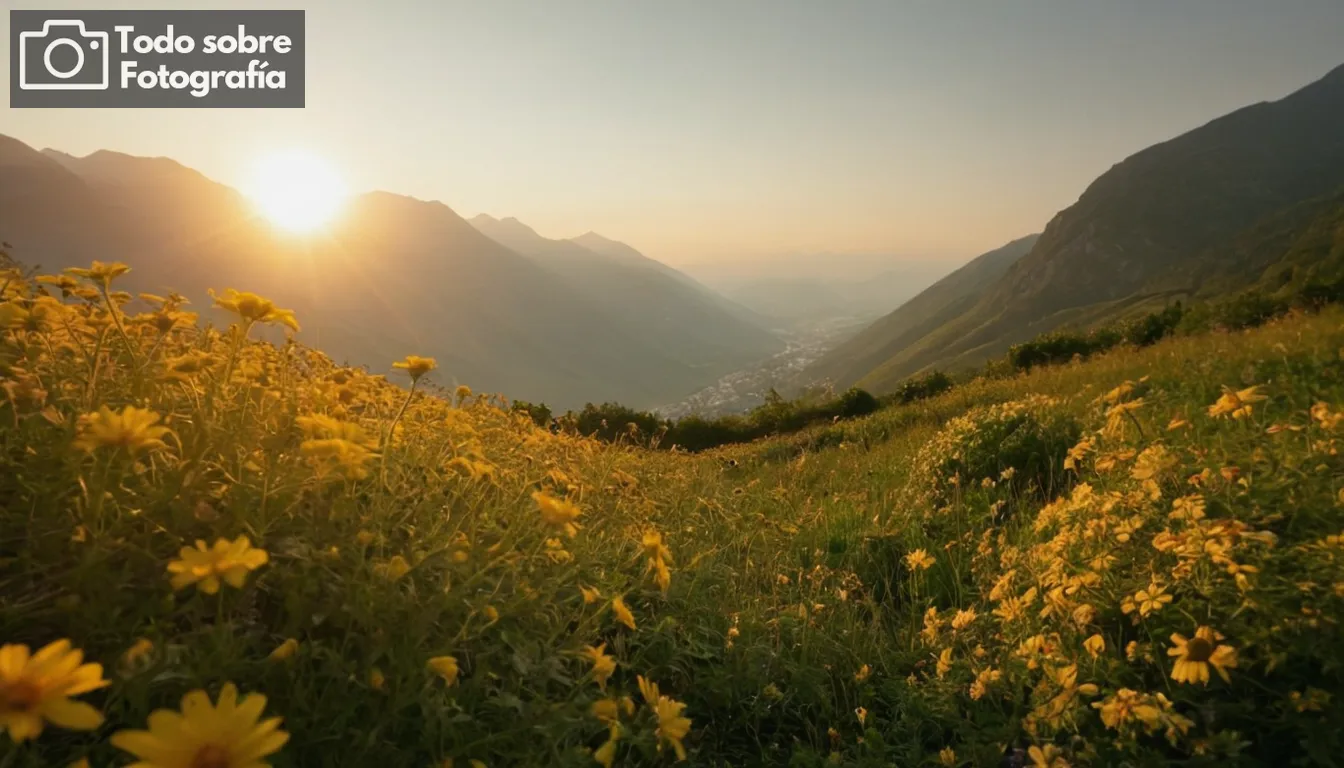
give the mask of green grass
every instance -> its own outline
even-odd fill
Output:
[[[270,761],[276,766],[424,766],[477,759],[488,765],[590,765],[610,730],[589,711],[599,698],[630,696],[638,707],[622,717],[616,765],[659,765],[676,759],[636,684],[642,675],[686,708],[688,762],[697,765],[934,765],[949,748],[957,765],[997,765],[1051,745],[1074,764],[1331,764],[1339,761],[1344,687],[1344,550],[1324,538],[1342,533],[1344,470],[1330,416],[1344,407],[1344,313],[1335,308],[1243,333],[1184,337],[1008,379],[978,380],[931,399],[780,438],[693,455],[649,451],[545,433],[494,398],[421,390],[409,400],[402,389],[297,347],[277,348],[183,325],[165,335],[93,295],[0,331],[0,370],[11,396],[0,404],[0,642],[39,646],[64,637],[105,667],[111,686],[80,696],[106,714],[106,724],[89,733],[51,727],[20,747],[0,736],[0,766],[127,763],[107,739],[196,688],[262,692],[292,738]],[[166,569],[185,543],[246,535],[271,556],[240,588],[173,590]],[[172,430],[161,450],[76,449],[81,416],[103,405],[148,407]],[[324,413],[382,437],[356,479],[304,455],[301,416]],[[1174,682],[1170,634],[1189,636],[1202,624],[1220,631],[1239,664],[1205,686]],[[1245,567],[1246,591],[1208,551],[1188,559],[1152,546],[1163,531],[1216,541],[1230,520],[1247,528],[1218,553]],[[1095,703],[1113,702],[1121,688],[1172,703],[1151,720],[1107,725]],[[544,523],[531,494],[540,489],[579,505],[582,527],[573,538]],[[669,590],[656,586],[641,540],[648,530],[661,532],[673,557]],[[1121,606],[1156,575],[1174,601],[1138,621]],[[1265,393],[1246,419],[1208,415],[1225,386]],[[1107,432],[1106,394],[1128,380],[1144,403]],[[604,643],[619,665],[602,692],[581,649]],[[163,362],[195,348],[208,358],[205,370],[168,379]],[[1170,519],[1174,499],[1198,493],[1205,503],[1204,521]],[[1076,470],[1065,471],[1060,453],[1080,434],[1097,445]],[[457,658],[461,675],[450,687],[426,663],[443,654]],[[1037,589],[1021,618],[995,617],[1004,600]],[[623,594],[638,629],[618,624],[608,601]],[[1021,642],[1041,634],[1048,656],[1019,658]],[[10,306],[33,310],[33,290],[9,288]],[[154,649],[129,665],[122,654],[143,637]],[[906,556],[921,548],[935,559],[928,571],[912,568]],[[1046,594],[1058,586],[1060,613],[1040,617]],[[283,662],[267,656],[290,637],[299,651]],[[978,618],[955,633],[947,624],[970,608]],[[1082,642],[1096,634],[1106,647],[1095,659]],[[386,566],[400,556],[411,569],[396,579]],[[950,647],[953,664],[940,677],[936,658]],[[597,587],[604,600],[587,604],[579,587]],[[1059,684],[1070,665],[1075,675],[1081,691]],[[924,635],[929,608],[943,627]],[[1095,457],[1114,457],[1115,467],[1099,472]]]

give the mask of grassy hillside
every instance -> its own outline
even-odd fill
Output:
[[[132,308],[108,269],[35,283],[0,277],[0,643],[0,765],[125,764],[135,752],[150,765],[524,765],[726,765],[1318,765],[1338,763],[1344,714],[1344,544],[1344,459],[1340,459],[1344,314],[1334,308],[1241,334],[1186,337],[1010,379],[980,380],[930,400],[792,436],[697,456],[648,452],[539,431],[491,397],[412,385],[430,362],[407,358],[399,387],[299,346],[253,343],[257,326],[291,319],[263,299],[220,294],[236,316],[232,327],[196,329],[182,307]],[[25,653],[67,639],[84,657]]]
[[[829,379],[839,390],[851,386],[902,350],[976,304],[984,292],[1006,273],[1013,263],[1029,252],[1039,236],[1031,234],[975,258],[864,329],[857,335],[828,352],[800,375],[800,383],[805,384]]]

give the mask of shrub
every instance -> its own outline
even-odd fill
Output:
[[[1081,429],[1076,420],[1056,409],[1057,401],[1049,397],[1034,395],[1021,400],[975,408],[949,422],[917,455],[910,485],[918,500],[934,508],[950,504],[958,491],[988,481],[1003,489],[1005,499],[1047,499],[1060,492],[1067,481],[1061,469],[1066,452],[1078,441]]]

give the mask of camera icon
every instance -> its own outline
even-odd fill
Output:
[[[109,86],[109,36],[107,32],[87,31],[83,20],[62,20],[52,19],[44,22],[42,30],[21,32],[19,36],[19,88],[23,90],[106,90]]]

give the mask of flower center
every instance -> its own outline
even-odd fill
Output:
[[[208,744],[201,747],[194,756],[189,768],[230,768],[231,762],[229,751],[226,747],[214,744]]]
[[[1197,637],[1188,642],[1186,649],[1186,659],[1192,662],[1207,662],[1211,657],[1214,650],[1214,646],[1210,641]]]
[[[0,712],[29,712],[37,706],[41,699],[41,689],[34,683],[28,680],[21,679],[5,685],[0,685]]]

